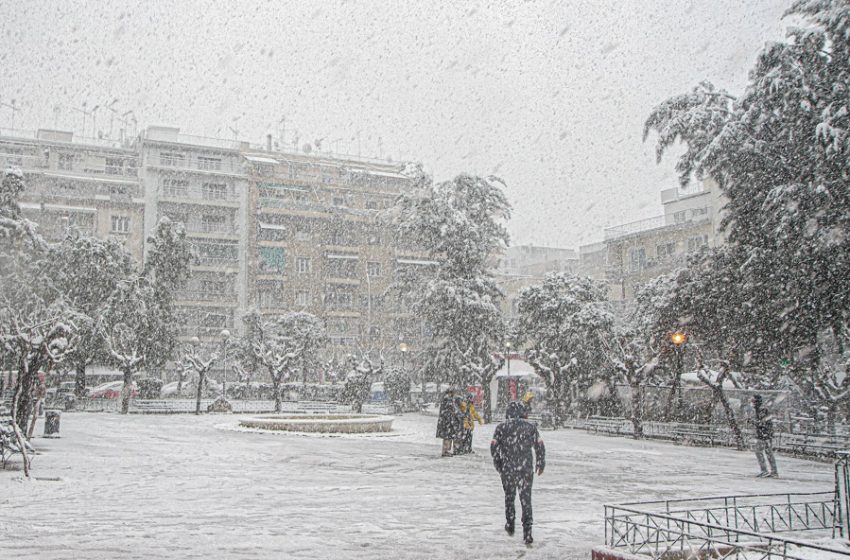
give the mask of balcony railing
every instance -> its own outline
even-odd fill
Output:
[[[238,267],[238,257],[211,257],[199,256],[197,264],[204,266]]]
[[[160,192],[163,198],[170,199],[197,201],[202,201],[210,203],[223,202],[231,202],[238,201],[238,195],[229,189],[226,191],[210,190],[202,187],[184,187],[180,188],[166,187],[161,187]]]
[[[211,302],[211,301],[227,303],[232,303],[236,302],[237,298],[236,294],[231,292],[218,292],[196,291],[181,291],[176,295],[177,300],[184,301],[192,301]]]

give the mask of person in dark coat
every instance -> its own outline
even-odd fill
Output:
[[[778,473],[772,445],[772,441],[774,433],[773,428],[772,416],[769,410],[763,404],[762,396],[757,394],[752,397],[751,402],[753,406],[755,416],[754,420],[756,440],[755,441],[755,452],[760,468],[760,472],[757,477],[762,478],[767,477],[774,478],[778,477]],[[768,471],[768,464],[771,469]]]
[[[505,510],[506,522],[505,529],[509,535],[514,535],[515,517],[515,498],[518,491],[522,508],[523,539],[526,544],[532,544],[532,487],[535,469],[538,475],[542,475],[545,467],[545,446],[536,426],[521,417],[525,407],[517,402],[510,402],[507,408],[506,421],[496,427],[490,449],[495,468],[500,474],[505,496]],[[532,449],[536,458],[536,466],[532,453]]]
[[[444,457],[452,455],[452,448],[453,442],[458,436],[460,430],[459,425],[459,417],[461,413],[455,402],[455,396],[452,390],[445,391],[441,400],[436,433],[436,437],[442,439],[442,456]]]

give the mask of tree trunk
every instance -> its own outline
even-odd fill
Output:
[[[721,403],[724,409],[729,426],[735,438],[737,450],[744,450],[745,445],[743,435],[732,408],[726,396],[721,384],[714,389],[717,398]]]
[[[836,416],[836,408],[837,404],[835,400],[830,400],[827,406],[827,430],[829,435],[834,436],[836,432],[836,424],[835,420]]]
[[[198,384],[196,394],[196,409],[195,414],[198,415],[200,414],[201,400],[203,387],[205,380],[205,372],[199,372],[199,377]]]
[[[13,406],[17,402],[16,411],[14,416],[17,424],[23,431],[28,425],[30,413],[32,412],[33,398],[33,389],[34,385],[40,365],[40,360],[36,357],[28,362],[26,362],[19,368],[13,400]],[[22,360],[27,360],[26,355]]]
[[[123,372],[123,385],[121,395],[122,399],[121,414],[128,414],[131,397],[132,387],[132,380],[133,372],[129,369]]]
[[[642,425],[642,407],[643,401],[642,388],[639,381],[632,380],[630,383],[631,393],[631,420],[633,424],[633,436],[635,439],[639,439],[643,437]]]
[[[22,386],[20,383],[16,383],[15,395],[13,396],[11,409],[12,419],[13,417],[12,427],[15,434],[16,441],[21,452],[23,460],[23,465],[24,473],[27,478],[30,476],[29,470],[30,466],[29,461],[29,457],[27,453],[26,442],[24,435],[16,419],[21,395]],[[19,373],[19,380],[20,378],[20,371]]]
[[[273,389],[275,401],[275,412],[281,412],[281,398],[280,381],[279,377],[272,376],[273,384]]]
[[[75,384],[74,393],[77,398],[81,398],[85,397],[86,393],[86,363],[81,363],[76,365],[75,370]]]

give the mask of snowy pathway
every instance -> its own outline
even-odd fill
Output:
[[[37,559],[175,558],[236,559],[293,558],[527,558],[590,559],[590,547],[603,541],[603,503],[708,495],[829,490],[833,485],[831,465],[779,457],[781,480],[753,479],[757,469],[753,454],[590,435],[570,430],[543,433],[548,453],[548,471],[534,482],[535,543],[531,549],[504,534],[501,488],[486,451],[493,425],[477,429],[474,456],[442,459],[433,432],[436,419],[412,414],[396,420],[401,435],[390,437],[327,437],[249,433],[234,430],[236,416],[128,416],[76,413],[62,416],[62,440],[35,439],[42,454],[35,459],[34,474],[41,480],[23,481],[20,472],[0,471],[0,558]]]

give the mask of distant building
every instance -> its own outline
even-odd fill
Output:
[[[27,187],[22,196],[21,206],[25,216],[38,223],[40,233],[49,241],[61,241],[69,228],[74,228],[88,235],[119,240],[136,259],[141,260],[143,253],[143,231],[144,203],[143,192],[138,174],[139,160],[138,152],[113,141],[97,139],[82,139],[73,143],[71,133],[41,129],[27,137],[0,136],[0,168],[20,168],[23,172]]]
[[[714,181],[708,180],[695,189],[686,191],[675,188],[662,191],[661,198],[665,213],[660,216],[616,226],[605,229],[606,277],[609,288],[609,299],[613,301],[628,301],[633,299],[636,288],[650,280],[684,265],[688,255],[697,251],[704,246],[714,247],[723,244],[724,238],[719,230],[723,203],[719,189]],[[598,261],[593,251],[587,251],[588,261]]]
[[[186,340],[196,336],[210,344],[219,344],[223,328],[237,334],[242,330],[242,316],[252,307],[269,316],[305,309],[325,320],[331,343],[329,350],[333,357],[366,350],[400,363],[399,343],[404,341],[413,354],[424,345],[424,322],[412,316],[406,304],[386,291],[400,270],[429,270],[436,264],[421,251],[386,230],[381,215],[413,182],[401,173],[402,165],[354,157],[332,157],[323,154],[283,153],[241,142],[184,135],[175,127],[149,127],[131,142],[74,138],[71,132],[41,130],[27,137],[0,136],[0,166],[23,169],[27,187],[22,199],[23,210],[48,240],[59,240],[72,227],[95,237],[119,239],[139,263],[145,256],[145,238],[162,216],[183,223],[198,257],[187,285],[178,295],[179,333]]]
[[[562,272],[577,274],[579,266],[579,258],[574,249],[548,247],[529,245],[520,245],[507,248],[495,262],[495,277],[497,284],[505,295],[503,310],[507,318],[512,319],[517,315],[516,303],[523,288],[541,283],[548,274]]]

